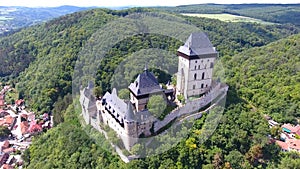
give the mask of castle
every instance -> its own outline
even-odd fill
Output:
[[[201,32],[202,33],[192,33],[183,46],[178,49],[177,54],[179,58],[178,64],[177,83],[175,89],[164,89],[161,87],[153,73],[149,71],[146,66],[142,73],[138,75],[134,82],[129,85],[128,89],[130,92],[130,100],[123,100],[118,97],[116,89],[113,89],[112,92],[106,92],[100,100],[96,100],[92,95],[90,90],[92,87],[91,85],[81,91],[80,101],[82,106],[82,113],[86,123],[90,124],[100,131],[101,129],[99,124],[107,125],[116,132],[118,136],[122,141],[126,149],[129,150],[137,143],[140,137],[148,137],[168,123],[156,119],[147,108],[147,106],[150,96],[158,94],[163,96],[166,101],[173,102],[176,96],[181,95],[187,100],[187,104],[194,104],[198,106],[191,106],[196,110],[201,109],[202,101],[204,106],[219,95],[214,89],[212,77],[213,69],[215,61],[218,57],[218,53],[208,38],[206,34]],[[180,115],[175,111],[170,112],[167,120],[169,121]],[[212,99],[202,99],[205,94],[209,94]],[[198,97],[200,100],[188,101],[192,97]],[[194,112],[192,109],[191,112],[186,112],[186,114]],[[228,87],[223,90],[227,92]]]

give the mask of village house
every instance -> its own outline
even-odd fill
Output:
[[[283,124],[281,128],[282,128],[282,132],[283,131],[294,136],[297,135],[299,135],[300,137],[300,125],[297,125],[295,126],[288,123],[289,124]]]

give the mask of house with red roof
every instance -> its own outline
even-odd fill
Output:
[[[29,125],[27,121],[24,121],[20,123],[20,126],[22,135],[27,134],[28,133]]]
[[[29,132],[31,133],[35,133],[43,131],[42,125],[41,124],[37,124],[35,120],[30,123]]]
[[[296,139],[286,139],[286,141],[285,142],[277,140],[276,139],[276,144],[280,147],[282,151],[295,151],[300,152],[300,140]]]
[[[5,100],[1,100],[0,98],[0,107],[5,107]]]
[[[13,127],[13,126],[15,123],[16,118],[9,115],[8,115],[4,117],[4,120],[3,118],[1,119],[0,120],[0,126],[2,126]]]
[[[17,106],[23,106],[25,102],[23,99],[18,99],[20,100],[16,100],[15,103]]]
[[[294,134],[295,135],[296,134],[300,136],[300,125],[297,125],[295,126],[288,123],[289,124],[283,124],[281,128],[282,128],[283,131],[289,134]]]

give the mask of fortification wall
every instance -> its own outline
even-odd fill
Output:
[[[215,98],[223,93],[227,92],[228,88],[228,86],[224,85],[222,87],[221,83],[218,83],[217,85],[212,88],[211,89],[210,91],[201,97],[197,99],[190,101],[187,102],[183,107],[179,107],[174,110],[163,119],[163,121],[156,121],[154,125],[154,132],[156,132],[176,118],[178,118],[184,115],[192,114],[193,113],[198,112],[198,110],[202,108],[212,102]]]

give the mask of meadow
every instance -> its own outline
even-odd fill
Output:
[[[182,15],[196,17],[201,17],[213,19],[217,19],[221,21],[228,22],[249,22],[253,23],[268,24],[273,24],[275,23],[267,22],[262,20],[249,17],[242,16],[229,14],[207,14],[189,13],[182,13]]]

